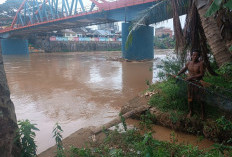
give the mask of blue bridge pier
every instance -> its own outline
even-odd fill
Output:
[[[138,29],[132,33],[132,43],[127,45],[129,46],[127,48],[126,46],[127,36],[128,36],[130,29],[129,31],[131,24],[129,23],[122,23],[122,56],[124,59],[133,60],[138,60],[136,61],[143,60],[152,60],[154,57],[154,34],[154,28],[149,26],[142,26]]]
[[[1,39],[1,44],[2,54],[5,55],[25,55],[29,54],[28,45],[28,40],[24,39]]]

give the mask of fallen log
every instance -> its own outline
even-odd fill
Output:
[[[103,129],[107,129],[111,127],[120,123],[121,122],[121,118],[119,115],[118,117],[107,123],[102,126],[97,128],[93,130],[93,133],[96,134],[100,133]],[[138,107],[133,110],[126,113],[122,115],[126,120],[128,118],[135,114],[140,113],[149,109],[151,107],[147,105],[143,105],[143,106]]]

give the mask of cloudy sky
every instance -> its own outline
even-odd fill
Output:
[[[4,0],[0,0],[0,4],[4,3],[6,1]]]
[[[163,27],[167,27],[172,29],[173,31],[173,20],[171,19],[169,20],[167,20],[157,24],[155,25],[151,25],[154,26],[156,28]],[[183,27],[185,20],[185,15],[180,17],[182,26]],[[92,3],[88,0],[83,0],[84,4],[86,4],[86,3],[90,5]],[[0,4],[4,3],[6,0],[0,0]],[[121,23],[119,23],[119,27],[121,28]],[[18,0],[14,0],[16,1]]]

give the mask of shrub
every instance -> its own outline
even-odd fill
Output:
[[[35,141],[34,139],[36,135],[34,131],[39,131],[39,130],[36,126],[36,124],[31,124],[31,123],[28,119],[24,121],[24,120],[18,122],[19,130],[18,128],[17,135],[15,141],[19,141],[22,148],[21,152],[21,156],[26,157],[32,157],[36,156],[37,144],[36,146]]]
[[[182,111],[187,112],[188,109],[187,104],[187,88],[185,83],[183,82],[178,82],[176,83],[174,79],[168,79],[168,80],[154,84],[153,84],[149,90],[156,91],[158,91],[157,94],[153,95],[150,99],[149,101],[149,105],[158,107],[159,109],[163,111],[174,110],[178,110]]]

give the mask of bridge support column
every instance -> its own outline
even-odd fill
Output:
[[[5,55],[12,55],[10,54],[18,55],[22,55],[29,54],[28,45],[28,40],[22,39],[1,39],[1,44],[2,54]]]
[[[132,44],[129,44],[128,48],[126,48],[126,43],[127,37],[129,33],[129,29],[131,25],[130,23],[122,23],[122,56],[124,59],[133,60],[150,60],[154,58],[154,35],[154,28],[149,26],[142,26],[132,34],[133,38],[132,39]]]

